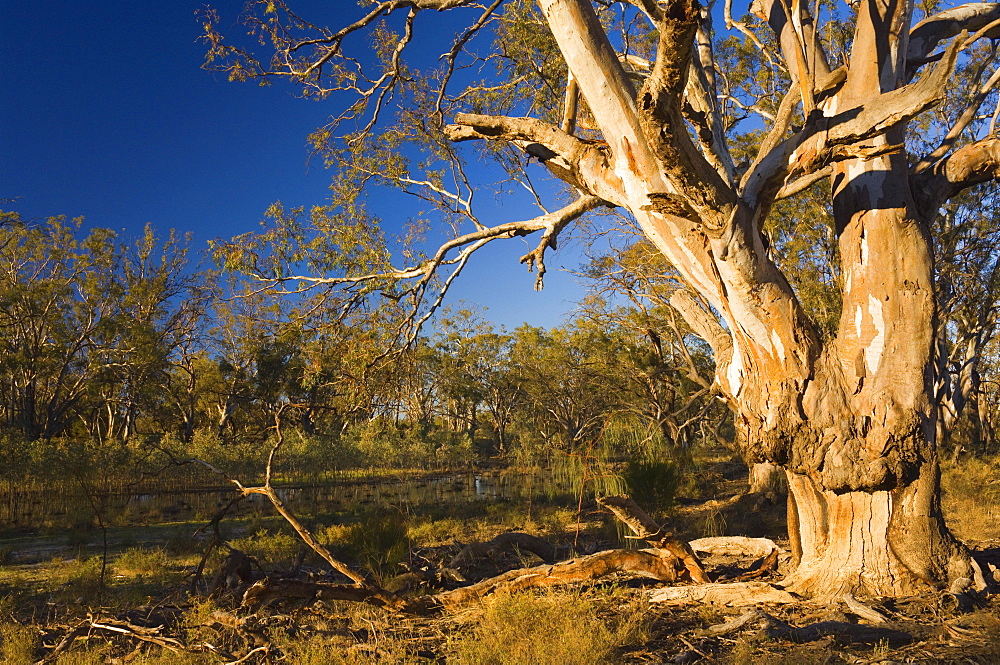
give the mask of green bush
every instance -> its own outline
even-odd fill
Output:
[[[261,564],[282,565],[288,565],[294,560],[303,544],[301,540],[296,536],[283,531],[270,532],[266,529],[260,529],[252,536],[231,541],[233,547],[258,560]]]
[[[141,547],[127,549],[116,561],[114,567],[117,574],[127,577],[142,577],[148,580],[163,579],[168,569],[168,556],[166,550],[162,548],[156,548],[146,549]]]
[[[674,505],[681,479],[680,471],[675,463],[668,461],[633,460],[629,462],[622,475],[627,491],[640,507],[651,513],[663,512],[668,510]]]

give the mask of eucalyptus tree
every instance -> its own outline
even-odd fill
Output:
[[[592,446],[599,440],[607,424],[622,407],[624,396],[617,390],[613,376],[617,375],[618,368],[613,361],[615,356],[608,332],[587,325],[585,321],[545,330],[527,325],[517,328],[513,333],[512,361],[524,399],[515,418],[522,422],[522,427],[529,430],[528,435],[562,451],[576,453]]]
[[[304,254],[290,255],[245,238],[228,252],[234,262],[266,283],[348,288],[375,285],[416,308],[441,272],[446,286],[474,251],[493,240],[539,233],[539,241],[522,260],[543,275],[547,252],[573,221],[610,206],[630,216],[648,241],[667,258],[694,297],[677,297],[673,305],[714,351],[714,386],[735,411],[739,437],[747,458],[784,466],[792,498],[789,525],[798,567],[786,584],[798,593],[828,595],[850,590],[886,595],[907,594],[969,573],[969,554],[949,533],[940,515],[933,360],[937,309],[930,224],[938,208],[970,186],[997,177],[998,138],[966,131],[995,86],[997,74],[956,101],[948,85],[955,72],[997,34],[998,4],[973,3],[935,13],[911,2],[859,1],[857,9],[819,4],[824,16],[800,2],[753,1],[751,15],[737,21],[728,2],[722,14],[736,41],[757,52],[753,70],[733,70],[713,31],[714,16],[695,0],[539,0],[537,5],[517,0],[385,0],[331,18],[303,17],[282,0],[250,1],[245,17],[266,50],[222,38],[209,14],[205,22],[210,61],[236,78],[286,78],[306,93],[339,104],[329,125],[313,134],[312,142],[336,171],[331,208],[342,211],[341,225],[314,224],[312,245],[324,274],[299,274]],[[804,308],[791,281],[776,262],[764,230],[776,205],[823,181],[838,251],[839,316],[828,336]],[[427,257],[403,253],[411,265],[395,268],[382,252],[365,272],[343,261],[360,257],[344,241],[372,222],[361,192],[378,184],[394,185],[425,203],[456,232]],[[490,158],[515,187],[530,192],[543,208],[535,218],[491,224],[478,208],[483,198],[477,179],[491,171],[465,168],[465,158]],[[435,17],[445,23],[431,35],[455,34],[440,59],[420,55],[420,36]],[[951,93],[955,113],[927,114]],[[562,188],[540,187],[540,167]],[[743,121],[757,110],[765,128]],[[460,143],[479,144],[474,155]]]

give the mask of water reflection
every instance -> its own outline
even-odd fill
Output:
[[[530,473],[477,471],[372,480],[343,481],[282,486],[276,490],[281,499],[303,514],[358,510],[362,508],[389,505],[412,508],[436,504],[451,504],[524,498],[542,493],[549,496],[569,492],[568,484],[555,481],[548,472]],[[112,521],[119,524],[151,524],[209,518],[229,503],[236,494],[232,486],[170,488],[162,491],[112,495],[105,500]],[[92,513],[86,497],[74,496],[72,492],[53,492],[52,488],[22,489],[16,495],[0,501],[0,530],[29,526],[72,527],[91,519]],[[244,499],[232,514],[238,516],[271,515],[273,511],[264,496],[250,495]]]

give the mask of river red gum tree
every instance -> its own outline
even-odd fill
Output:
[[[379,277],[410,278],[421,284],[444,265],[462,265],[470,253],[491,239],[542,232],[541,242],[524,260],[544,270],[544,253],[567,223],[602,205],[625,209],[691,288],[677,293],[671,303],[715,352],[717,389],[734,410],[741,443],[749,460],[776,463],[786,470],[789,489],[789,529],[798,568],[786,582],[791,591],[822,596],[852,592],[900,596],[971,573],[968,553],[948,532],[941,517],[933,399],[936,311],[929,223],[940,206],[962,189],[996,177],[1000,142],[994,138],[956,142],[969,120],[964,114],[940,148],[921,160],[905,150],[910,123],[943,99],[961,50],[997,32],[1000,4],[969,4],[929,17],[912,27],[913,1],[860,0],[845,65],[832,67],[804,3],[756,0],[751,9],[769,24],[791,84],[748,168],[736,169],[717,94],[710,16],[696,0],[630,0],[633,11],[644,18],[657,44],[652,62],[625,56],[611,42],[590,0],[538,0],[569,74],[562,123],[527,117],[458,113],[444,130],[448,140],[507,142],[535,157],[579,195],[569,206],[533,219],[477,228],[448,242],[430,260],[408,268],[377,271]],[[842,270],[842,317],[834,337],[820,336],[769,252],[762,230],[775,202],[827,179]],[[237,56],[239,76],[287,76],[318,89],[316,72],[336,59],[346,36],[399,9],[408,12],[403,47],[419,11],[474,7],[482,11],[476,29],[502,7],[499,0],[488,6],[460,0],[389,0],[346,29],[298,41],[282,33],[276,58],[267,66],[229,49],[210,28],[215,55]],[[593,126],[585,140],[574,131],[577,95],[581,95]],[[369,277],[294,277],[319,284],[356,284]],[[970,103],[973,116],[986,95],[986,89]],[[390,55],[387,73],[400,72]]]

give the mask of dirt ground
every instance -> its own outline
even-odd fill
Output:
[[[459,609],[422,616],[400,614],[363,603],[320,600],[308,596],[280,599],[262,608],[240,608],[240,599],[249,579],[218,587],[210,599],[204,595],[212,570],[223,567],[218,555],[208,563],[201,586],[192,582],[206,541],[187,555],[134,563],[138,573],[120,564],[108,573],[109,588],[94,589],[95,559],[61,560],[57,545],[50,539],[11,553],[0,580],[0,661],[11,664],[184,663],[462,663],[476,664],[702,663],[787,665],[929,663],[1000,664],[1000,596],[970,590],[958,597],[938,592],[898,599],[864,598],[861,606],[840,600],[826,604],[804,601],[736,607],[703,603],[650,602],[650,593],[664,585],[626,573],[582,584],[487,598]],[[786,550],[783,500],[739,495],[746,479],[739,465],[722,463],[708,470],[716,475],[713,498],[684,501],[670,513],[670,526],[685,538],[734,534],[769,538]],[[406,574],[381,579],[386,588],[420,595],[539,563],[539,558],[515,548],[468,558],[457,571],[448,568],[465,544],[448,535],[435,544],[410,546]],[[596,504],[587,506],[575,519],[544,530],[540,513],[522,524],[493,524],[495,530],[536,531],[554,544],[559,558],[622,547],[607,515]],[[752,579],[755,584],[776,584],[787,570],[788,556],[779,556],[773,569],[755,555],[705,554],[702,559],[713,581]],[[332,580],[316,559],[296,557],[279,565],[260,562],[250,576],[319,581]],[[1000,565],[1000,538],[968,541],[980,560]]]

